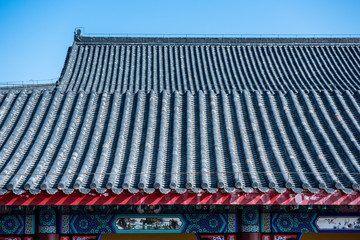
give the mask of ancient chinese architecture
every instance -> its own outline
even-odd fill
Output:
[[[360,239],[360,38],[144,38],[83,36],[78,32],[69,50],[62,74],[56,85],[0,89],[0,239],[24,240],[39,239],[67,240],[114,239],[260,239],[264,240],[293,239]]]

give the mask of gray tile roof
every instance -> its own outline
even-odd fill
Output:
[[[141,190],[151,194],[158,188],[163,194],[173,190],[183,194],[186,190],[215,192],[221,189],[230,192],[239,189],[248,192],[258,189],[263,192],[273,189],[281,193],[290,188],[295,192],[306,190],[316,192],[322,189],[330,193],[339,188],[346,193],[360,189],[360,39],[349,40],[339,39],[297,39],[290,40],[222,39],[159,39],[89,38],[81,37],[76,39],[69,53],[63,73],[57,87],[48,89],[32,88],[0,91],[0,194],[13,191],[17,195],[29,190],[34,195],[45,189],[50,195],[63,190],[67,195],[76,190],[87,194],[92,188],[101,193],[109,189],[118,194],[125,190],[135,193]]]
[[[332,39],[314,39],[312,44],[309,39],[278,40],[256,41],[256,39],[234,39],[229,43],[209,43],[218,39],[204,39],[202,43],[195,39],[144,39],[110,38],[89,38],[96,39],[92,41],[84,37],[77,41],[74,45],[68,61],[69,65],[65,72],[63,80],[59,88],[60,91],[113,92],[119,91],[123,94],[127,91],[136,92],[142,90],[148,92],[152,90],[159,92],[166,90],[170,92],[177,91],[181,93],[202,91],[207,92],[212,90],[218,93],[223,90],[228,93],[233,90],[281,91],[316,90],[354,90],[359,89],[359,61],[360,43],[359,39],[348,40],[343,38],[336,41]]]

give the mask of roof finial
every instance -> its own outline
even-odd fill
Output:
[[[81,29],[76,29],[75,36],[74,37],[76,41],[80,41],[81,31]]]

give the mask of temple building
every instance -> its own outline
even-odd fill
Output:
[[[70,48],[59,80],[53,85],[30,85],[25,87],[0,89],[0,240],[91,240],[142,239],[281,240],[360,239],[360,38],[188,38],[100,37],[84,36],[78,31]]]

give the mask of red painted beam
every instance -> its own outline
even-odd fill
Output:
[[[0,196],[0,205],[92,205],[159,205],[168,205],[177,204],[184,205],[203,204],[201,205],[210,204],[247,205],[360,205],[360,192],[354,190],[351,194],[346,194],[341,191],[336,191],[331,194],[321,191],[315,194],[305,191],[301,193],[297,194],[290,191],[281,194],[274,191],[270,191],[266,193],[257,192],[249,193],[245,193],[240,191],[229,194],[220,192],[212,194],[206,192],[198,194],[187,192],[183,194],[179,194],[175,192],[171,192],[167,194],[162,194],[158,192],[151,194],[140,193],[132,194],[126,191],[118,195],[108,191],[102,194],[91,192],[85,195],[77,191],[69,195],[59,192],[53,195],[43,192],[33,195],[28,192],[18,195],[10,193]]]

